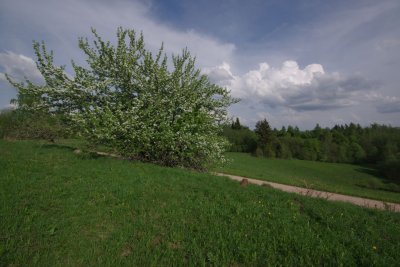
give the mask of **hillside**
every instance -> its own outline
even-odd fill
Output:
[[[291,265],[368,265],[395,266],[400,260],[400,214],[360,208],[349,204],[329,202],[281,192],[266,187],[252,186],[242,187],[236,182],[219,177],[172,168],[95,156],[87,153],[76,155],[71,147],[30,141],[0,141],[0,265],[45,266],[53,265],[72,266],[127,266],[214,265],[218,266]]]

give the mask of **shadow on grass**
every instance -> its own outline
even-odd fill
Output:
[[[58,143],[54,143],[52,144],[43,144],[39,146],[42,148],[51,149],[55,148],[56,149],[61,149],[66,150],[73,151],[77,148],[72,146],[67,145],[57,144]]]
[[[400,186],[400,181],[392,179],[386,178],[384,176],[381,171],[378,170],[376,166],[375,167],[369,166],[359,166],[361,167],[355,170],[363,173],[368,174],[377,178],[386,184],[395,184]]]
[[[370,166],[366,166],[360,165],[359,168],[356,169],[356,171],[363,173],[368,174],[377,178],[382,179],[380,180],[385,180],[385,179],[380,171],[375,167]]]
[[[391,180],[383,177],[383,174],[378,170],[370,166],[366,167],[363,166],[355,170],[363,173],[368,174],[377,178],[381,181],[380,182],[372,180],[362,184],[361,183],[355,184],[357,187],[376,190],[389,192],[400,193],[400,181]]]
[[[85,149],[82,149],[71,145],[67,145],[63,144],[51,143],[53,144],[43,144],[42,143],[41,148],[50,149],[55,149],[66,150],[71,153],[73,153],[77,156],[82,159],[95,159],[107,157],[107,155],[102,155],[92,151],[85,151]],[[78,150],[79,150],[79,152],[75,152]]]
[[[384,175],[375,167],[377,166],[361,166],[355,170],[362,173],[368,174],[380,180],[381,182],[382,183],[375,181],[371,180],[364,184],[356,184],[357,187],[382,191],[392,192],[396,193],[400,193],[400,181],[388,179],[384,177]]]
[[[79,154],[76,155],[80,158],[83,159],[96,159],[109,157],[106,155],[102,155],[98,154],[95,152],[83,152]]]
[[[387,187],[387,188],[376,185],[367,184],[369,185],[361,184],[356,184],[357,187],[368,189],[383,191],[396,193],[400,193],[400,187],[396,185],[393,187]]]

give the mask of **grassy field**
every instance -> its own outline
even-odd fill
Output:
[[[349,204],[330,202],[281,192],[267,187],[253,186],[241,187],[238,183],[225,178],[178,169],[164,168],[153,165],[114,159],[87,154],[75,155],[70,147],[26,141],[0,141],[0,266],[207,266],[274,266],[278,265],[307,266],[335,265],[354,266],[396,266],[400,261],[400,214],[360,208]]]
[[[217,171],[246,177],[292,185],[345,194],[375,199],[391,202],[400,203],[400,185],[382,178],[379,175],[374,169],[357,165],[334,163],[327,163],[311,161],[299,160],[271,159],[254,157],[249,154],[243,153],[232,153],[227,153],[227,157],[231,160],[226,166],[218,168]]]

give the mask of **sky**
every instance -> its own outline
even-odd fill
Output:
[[[115,41],[117,27],[121,26],[143,32],[148,49],[156,51],[163,41],[166,54],[179,53],[186,47],[196,57],[197,66],[213,82],[229,89],[234,97],[241,98],[240,102],[230,107],[229,117],[239,117],[242,124],[253,127],[257,121],[266,118],[274,128],[295,124],[302,129],[311,129],[318,123],[324,127],[353,122],[366,126],[372,123],[400,126],[400,15],[400,0],[338,0],[334,1],[316,0],[291,1],[287,0],[213,0],[180,1],[176,0],[79,0],[0,0],[0,108],[7,108],[17,93],[6,81],[4,74],[7,73],[16,80],[22,81],[24,77],[41,84],[42,78],[36,67],[32,44],[33,40],[45,42],[48,49],[54,50],[56,65],[67,65],[66,71],[72,72],[70,65],[71,60],[83,64],[85,59],[78,46],[78,37],[91,37],[90,27],[94,27],[104,39]]]

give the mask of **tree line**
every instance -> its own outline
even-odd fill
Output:
[[[370,164],[378,166],[382,172],[389,178],[398,179],[400,171],[400,128],[385,125],[373,124],[367,127],[363,127],[358,124],[353,123],[342,125],[336,125],[331,128],[322,128],[318,123],[313,130],[302,131],[296,126],[289,126],[278,129],[272,129],[266,119],[261,120],[256,123],[254,131],[241,124],[238,118],[230,124],[223,125],[223,134],[231,142],[230,151],[251,153],[256,156],[273,158],[296,159],[329,162],[345,163]]]

